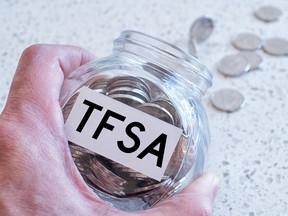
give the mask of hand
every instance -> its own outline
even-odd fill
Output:
[[[65,77],[76,68],[92,60],[95,57],[83,49],[71,46],[45,45],[33,45],[25,50],[22,55],[12,83],[6,107],[0,117],[0,215],[62,215],[82,215],[86,216],[93,215],[118,215],[129,216],[134,215],[153,216],[160,215],[171,216],[180,215],[207,216],[212,214],[211,206],[219,184],[218,178],[211,174],[205,174],[194,182],[187,188],[179,194],[157,205],[149,210],[137,212],[123,212],[103,202],[95,194],[84,182],[71,157],[64,131],[62,111],[59,102],[59,97],[61,86]]]

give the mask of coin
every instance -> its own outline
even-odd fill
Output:
[[[180,168],[181,168],[184,157],[186,157],[185,161],[187,161],[184,163],[188,163],[192,162],[193,164],[193,158],[192,160],[188,160],[187,157],[190,157],[187,155],[191,152],[188,153],[187,149],[188,143],[187,137],[182,134],[174,151],[170,161],[169,162],[166,170],[165,171],[164,176],[174,178],[172,177],[176,177],[176,175],[179,175]],[[192,145],[194,145],[191,143],[190,149],[194,149]],[[192,168],[192,163],[191,166]]]
[[[213,30],[214,26],[214,24],[213,19],[207,16],[202,16],[198,18],[192,23],[189,33],[189,38],[195,40],[196,43],[199,43],[205,41],[211,34]]]
[[[135,95],[131,95],[134,93],[127,94],[127,93],[118,94],[114,93],[114,94],[107,95],[110,97],[118,101],[135,108],[136,107],[137,107],[142,104],[146,102],[147,101],[142,100],[140,96],[139,98],[139,95],[133,96]]]
[[[133,107],[136,107],[150,100],[150,96],[148,87],[142,79],[136,77],[128,76],[118,76],[109,80],[107,84],[107,96],[117,100],[126,104]]]
[[[256,53],[255,52],[243,51],[238,53],[240,54],[239,55],[243,56],[248,62],[250,65],[250,69],[249,71],[257,69],[262,61],[262,57]]]
[[[259,19],[265,22],[270,22],[278,20],[281,15],[282,15],[282,11],[278,8],[274,6],[268,5],[267,6],[263,6],[258,9],[255,13],[255,16]]]
[[[173,125],[175,124],[173,116],[167,109],[157,104],[151,103],[146,103],[137,107],[137,109],[142,111],[154,117],[164,121],[168,123]]]
[[[198,48],[196,41],[191,37],[189,41],[188,42],[188,53],[197,58]]]
[[[236,55],[229,55],[221,59],[218,65],[218,71],[224,75],[234,77],[242,75],[247,72],[249,71],[250,67],[249,63],[243,56],[235,54]]]
[[[244,95],[237,90],[233,89],[228,89],[224,88],[226,89],[221,89],[216,91],[211,95],[210,99],[213,106],[218,109],[222,111],[231,112],[238,110],[243,104],[244,102]]]
[[[279,56],[284,55],[288,55],[288,41],[284,39],[280,38],[271,38],[266,40],[265,40],[263,48],[266,53],[273,55]]]
[[[126,195],[124,191],[123,192],[123,187],[118,184],[115,184],[112,180],[111,182],[110,180],[108,185],[107,182],[102,180],[103,179],[98,179],[95,174],[90,170],[88,170],[86,175],[84,179],[88,179],[88,185],[92,188],[98,190],[96,189],[100,190],[99,189],[105,192],[105,193],[109,192],[108,193],[118,196],[124,196]],[[109,188],[106,187],[109,185]],[[109,179],[111,178],[107,178],[105,179]]]
[[[232,41],[233,45],[238,49],[242,50],[253,51],[259,49],[261,49],[263,45],[263,43],[262,41],[257,35],[249,33],[240,33],[242,34],[238,34]]]
[[[202,16],[198,18],[192,23],[192,24],[189,31],[188,48],[188,50],[189,54],[190,54],[197,58],[198,48],[197,43],[200,43],[204,41],[210,36],[212,32],[214,27],[214,24],[213,19],[207,16]]]
[[[89,88],[94,90],[102,94],[106,94],[106,90],[107,80],[96,80],[98,79],[95,80],[88,86]]]
[[[179,127],[183,126],[181,124],[179,115],[172,102],[168,100],[164,99],[160,99],[153,101],[153,103],[158,105],[162,107],[170,113],[173,118],[174,125],[178,127]]]
[[[77,93],[75,93],[68,101],[65,105],[62,110],[64,121],[66,122],[67,119],[71,111],[73,106],[74,106],[74,102],[75,103],[77,98],[79,94],[79,92]]]
[[[182,38],[177,40],[172,44],[175,46],[183,50],[183,51],[187,51],[188,41],[186,38]]]
[[[163,89],[161,89],[160,85],[156,84],[158,83],[151,82],[151,81],[147,79],[143,79],[143,80],[148,87],[150,96],[150,101],[153,100],[161,98],[162,99],[167,99],[168,101],[168,96],[166,94]],[[158,72],[165,74],[166,72],[159,69],[160,71]],[[147,66],[145,69],[148,70]],[[151,66],[152,68],[152,64],[150,64]],[[152,71],[154,69],[153,67]],[[152,72],[155,73],[155,71]]]

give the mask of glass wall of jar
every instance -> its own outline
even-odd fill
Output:
[[[174,46],[164,41],[136,31],[124,31],[115,41],[112,55],[87,64],[74,71],[65,80],[62,88],[60,100],[65,122],[78,96],[78,91],[82,86],[86,86],[101,94],[119,101],[177,127],[182,129],[182,134],[174,151],[163,177],[160,182],[132,169],[82,147],[76,143],[68,142],[75,163],[84,180],[95,192],[102,199],[123,210],[141,210],[149,208],[180,191],[202,173],[206,149],[209,143],[209,134],[206,115],[201,100],[207,89],[212,83],[212,76],[198,60]],[[102,144],[109,145],[109,140]]]

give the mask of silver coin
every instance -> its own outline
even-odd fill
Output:
[[[237,55],[229,55],[221,59],[218,65],[218,71],[224,75],[234,77],[242,75],[247,72],[248,72],[250,68],[250,64],[249,63],[243,56],[239,55],[235,54]]]
[[[145,191],[150,190],[153,188],[159,187],[159,182],[147,176],[121,164],[107,158],[98,155],[97,160],[102,164],[102,169],[109,169],[117,178],[115,179],[116,181],[118,177],[119,178],[127,181],[122,184],[123,188],[121,189],[126,195],[138,193],[141,191]],[[115,188],[113,188],[113,191],[115,191]],[[120,193],[120,191],[117,192]]]
[[[189,41],[188,42],[188,53],[193,56],[197,58],[198,48],[196,41],[191,37]]]
[[[265,22],[270,22],[278,20],[281,15],[282,15],[282,11],[278,8],[274,6],[268,5],[267,6],[263,6],[256,10],[258,11],[255,12],[255,16],[259,19]]]
[[[75,103],[77,98],[78,98],[79,93],[75,93],[68,101],[65,105],[62,110],[64,121],[65,123],[71,111],[73,106],[74,106],[74,102]]]
[[[125,166],[120,164],[113,161],[111,161],[112,168],[114,173],[115,173],[120,177],[128,181],[127,182],[126,186],[125,184],[123,190],[124,191],[126,195],[132,195],[136,193],[145,192],[153,189],[159,187],[162,182],[160,183],[157,181],[145,175]]]
[[[123,187],[121,187],[118,183],[118,185],[113,182],[114,181],[109,181],[109,184],[106,182],[108,181],[103,181],[102,179],[98,179],[95,174],[96,173],[93,173],[89,170],[84,178],[89,180],[88,183],[88,185],[92,188],[97,190],[98,188],[106,193],[109,193],[118,196],[124,196],[127,194],[123,191]],[[108,189],[107,186],[108,185],[109,185],[109,187]],[[108,179],[110,179],[109,177]]]
[[[238,34],[232,41],[233,44],[237,49],[251,51],[257,50],[262,48],[263,44],[261,38],[254,34],[248,33],[240,33],[242,34]]]
[[[205,41],[211,34],[214,28],[214,24],[213,19],[207,16],[202,16],[198,18],[192,23],[189,33],[189,38],[192,38],[197,43],[199,43]]]
[[[218,109],[222,111],[231,112],[238,110],[243,104],[244,102],[244,95],[237,90],[231,89],[221,89],[216,91],[211,95],[210,99],[213,106]]]
[[[106,94],[106,92],[107,80],[96,80],[88,86],[91,89],[95,90],[100,93],[102,94]]]
[[[112,78],[113,77],[109,74],[98,74],[98,75],[91,78],[83,85],[86,86],[102,94],[106,94],[106,88],[108,80]],[[93,71],[93,70],[91,71],[92,73]],[[95,70],[97,69],[93,69]]]
[[[160,98],[163,99],[167,99],[168,101],[168,96],[166,94],[163,90],[163,89],[160,88],[160,85],[157,85],[157,83],[152,82],[146,79],[143,79],[143,80],[146,84],[148,86],[150,97],[150,101],[152,100],[156,100]]]
[[[170,177],[172,178],[179,174],[178,173],[182,165],[182,160],[183,162],[184,157],[186,157],[186,162],[190,163],[190,162],[193,163],[193,158],[192,160],[188,160],[188,154],[187,150],[188,142],[187,137],[186,137],[182,134],[175,149],[169,162],[166,170],[164,176]],[[191,146],[190,148],[193,149],[195,149]],[[191,168],[192,168],[192,164],[191,163]],[[190,157],[189,159],[191,159]],[[191,144],[192,146],[192,143]]]
[[[150,100],[150,96],[148,87],[142,79],[136,77],[128,76],[118,76],[114,78],[109,80],[107,84],[107,95],[110,97],[117,98],[121,98],[121,94],[124,98],[134,99],[140,101],[147,102]],[[130,105],[128,100],[128,105]],[[127,96],[130,95],[131,97]]]
[[[170,113],[173,118],[174,125],[178,127],[182,127],[179,115],[172,102],[168,100],[163,99],[159,99],[154,101],[153,102],[153,103],[158,105],[162,107]]]
[[[196,45],[192,44],[193,48],[192,46],[192,52],[190,52],[189,47],[189,40],[186,38],[182,38],[184,39],[179,39],[172,44],[174,45],[185,52],[187,52],[193,56],[196,57],[195,54],[196,56]]]
[[[262,61],[262,57],[256,53],[254,52],[243,51],[238,54],[242,56],[249,62],[250,66],[250,71],[259,68],[259,66]]]
[[[118,94],[125,94],[133,96],[140,98],[138,99],[144,102],[148,102],[150,99],[150,98],[147,92],[146,92],[141,89],[137,88],[137,86],[133,87],[127,86],[121,86],[109,90],[107,93],[108,96]]]
[[[280,38],[273,38],[265,40],[263,48],[266,53],[273,55],[279,56],[284,55],[288,55],[288,41],[284,39]]]
[[[140,98],[139,97],[127,94],[110,94],[112,95],[107,95],[110,97],[120,102],[135,108],[145,103],[145,101]]]
[[[98,158],[94,157],[90,161],[89,169],[86,170],[86,175],[90,181],[91,181],[95,184],[96,182],[96,187],[101,187],[102,190],[111,194],[120,195],[124,195],[125,193],[125,184],[127,184],[126,180],[120,177],[108,169],[100,162]],[[97,183],[101,182],[103,184],[102,185]]]
[[[149,101],[150,100],[150,96],[148,86],[140,78],[129,76],[118,76],[109,80],[107,84],[107,91],[106,95],[110,97],[128,105],[132,107],[136,107],[140,105]]]
[[[175,124],[173,115],[165,108],[157,104],[151,103],[146,103],[137,107],[137,109],[142,111],[154,117],[164,121],[168,123],[173,125]]]
[[[159,184],[153,184],[148,186],[142,187],[135,187],[133,190],[134,193],[138,193],[146,191],[145,192],[152,190],[156,188],[159,188],[160,187],[162,183],[157,183]]]

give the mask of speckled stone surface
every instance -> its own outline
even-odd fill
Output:
[[[223,0],[218,1],[208,0],[175,1],[161,0],[156,1],[146,0],[130,1],[126,0],[114,1],[110,0],[100,1],[65,0],[55,1],[1,0],[0,5],[0,21],[1,31],[0,50],[0,112],[2,111],[6,101],[9,87],[21,53],[28,46],[35,43],[71,44],[83,47],[94,53],[99,57],[107,56],[111,53],[112,41],[122,30],[129,29],[138,30],[159,37],[172,43],[185,44],[191,23],[198,17],[206,14],[214,18],[216,25],[215,31],[208,41],[199,45],[199,58],[210,70],[214,76],[214,85],[208,91],[203,100],[209,119],[211,135],[211,144],[207,159],[205,170],[217,173],[221,179],[221,188],[214,204],[214,216],[283,216],[288,215],[288,88],[288,57],[278,57],[270,56],[262,51],[257,52],[263,57],[263,61],[259,69],[237,78],[227,78],[217,72],[217,63],[223,56],[238,52],[231,44],[231,40],[236,34],[244,32],[255,33],[263,39],[276,36],[288,39],[288,2],[284,0],[267,1],[263,0],[243,0],[239,1]],[[239,89],[246,98],[245,106],[235,113],[225,113],[215,110],[209,102],[209,95],[214,91],[223,87]],[[265,23],[258,20],[253,14],[256,8],[267,4],[272,4],[282,10],[283,14],[278,21],[271,23]]]

